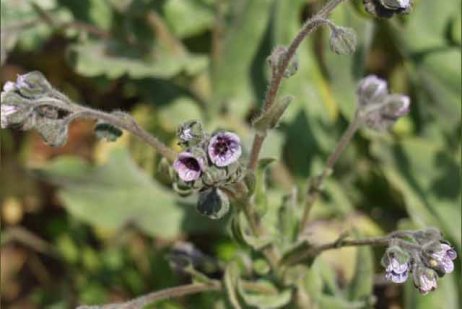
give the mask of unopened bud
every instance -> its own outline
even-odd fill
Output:
[[[110,142],[114,142],[115,141],[123,134],[122,130],[113,125],[110,124],[102,121],[98,121],[96,124],[94,129],[96,137],[99,139],[105,139]]]
[[[26,98],[35,99],[42,97],[48,94],[52,89],[52,88],[48,81],[42,73],[37,71],[32,72],[18,76],[15,86],[19,93]]]
[[[180,140],[180,144],[186,147],[194,146],[200,143],[204,139],[205,135],[202,126],[200,122],[196,120],[192,120],[183,124],[178,128],[177,132],[177,136]]]
[[[230,204],[228,196],[221,190],[215,187],[200,192],[199,199],[197,205],[197,211],[201,214],[206,216],[212,219],[219,219],[228,213]]]
[[[58,147],[63,145],[67,142],[68,128],[67,123],[62,120],[53,120],[45,118],[37,118],[35,127],[42,137],[45,143],[53,147]]]
[[[367,12],[377,17],[384,18],[389,18],[396,14],[406,14],[410,12],[411,6],[411,0],[363,0],[364,5]]]
[[[354,29],[337,26],[332,26],[331,28],[330,43],[330,47],[332,51],[338,54],[345,55],[351,54],[355,52],[357,41]]]

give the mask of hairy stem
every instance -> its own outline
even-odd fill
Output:
[[[180,297],[188,295],[195,294],[208,291],[218,291],[222,289],[222,286],[220,282],[217,281],[212,284],[205,284],[193,283],[165,289],[147,294],[134,299],[124,303],[120,303],[108,304],[100,306],[79,306],[78,309],[95,309],[93,308],[104,309],[117,308],[121,309],[142,308],[147,305],[163,300]]]
[[[337,144],[334,150],[331,154],[328,159],[325,167],[323,171],[320,176],[316,179],[308,186],[308,190],[305,202],[305,205],[301,221],[299,227],[299,234],[302,234],[307,223],[309,218],[309,214],[320,193],[324,180],[328,177],[332,170],[335,164],[347,146],[358,129],[361,123],[360,118],[357,113],[350,123],[348,127]]]
[[[333,242],[316,246],[310,247],[306,251],[302,252],[291,260],[285,261],[285,265],[294,265],[315,257],[323,252],[328,250],[337,249],[345,247],[360,246],[385,246],[389,244],[392,240],[400,244],[400,246],[409,248],[410,249],[420,249],[419,245],[412,243],[403,239],[397,238],[402,236],[399,231],[397,231],[383,237],[376,237],[354,240],[349,240],[342,237]]]
[[[78,118],[97,120],[102,120],[112,125],[126,130],[157,150],[161,155],[171,162],[175,160],[176,156],[176,152],[171,149],[155,137],[142,128],[133,118],[133,117],[126,113],[114,114],[116,113],[108,113],[83,106],[75,103],[61,93],[54,91],[53,96],[57,98],[48,98],[41,100],[35,102],[36,106],[51,106],[68,112],[71,114],[65,119],[70,122]]]
[[[314,16],[306,21],[299,32],[290,44],[286,53],[278,68],[276,68],[273,72],[269,87],[264,100],[262,111],[266,111],[275,101],[276,97],[286,70],[296,51],[303,40],[307,36],[319,26],[326,23],[326,18],[336,6],[346,0],[331,0]],[[255,170],[261,149],[266,136],[266,134],[257,133],[254,138],[251,150],[250,158],[248,166],[251,170]]]

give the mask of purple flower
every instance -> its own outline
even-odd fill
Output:
[[[445,273],[450,273],[454,270],[454,266],[453,259],[454,261],[457,257],[457,253],[456,252],[452,247],[445,243],[441,243],[441,250],[435,252],[430,255],[436,262],[436,264],[437,268],[442,270]]]
[[[210,159],[212,163],[219,167],[227,166],[234,162],[238,160],[242,152],[240,142],[240,138],[236,134],[229,132],[219,132],[212,136],[209,143],[208,148],[208,154]]]
[[[175,169],[179,176],[182,180],[187,182],[196,180],[200,177],[205,168],[205,161],[201,156],[196,156],[190,152],[183,152],[178,154],[177,158],[173,164],[174,169]]]
[[[360,81],[357,89],[357,93],[359,100],[359,105],[364,106],[368,105],[372,103],[380,103],[382,99],[388,94],[387,86],[387,82],[385,80],[381,79],[374,75],[369,75]]]
[[[410,99],[408,96],[396,94],[392,94],[382,98],[382,103],[366,108],[366,113],[364,116],[365,124],[370,128],[379,131],[384,131],[392,127],[397,120],[402,117],[409,113],[410,109]]]
[[[390,281],[397,283],[402,283],[406,281],[408,277],[409,271],[409,263],[406,261],[405,263],[401,263],[397,258],[391,258],[387,267],[386,268],[386,273],[385,278]]]
[[[421,266],[416,266],[413,271],[413,278],[415,287],[419,290],[420,293],[424,295],[429,293],[437,288],[437,275],[435,271],[429,268]]]
[[[397,283],[402,283],[406,281],[408,277],[410,270],[410,257],[408,253],[404,250],[397,246],[391,246],[386,250],[385,254],[382,259],[381,263],[386,269],[386,273],[385,278],[390,281]]]

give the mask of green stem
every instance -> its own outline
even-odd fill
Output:
[[[397,242],[401,247],[405,247],[412,250],[420,250],[421,246],[402,239],[397,238],[401,234],[393,232],[386,236],[382,237],[376,237],[363,239],[353,240],[348,240],[341,238],[333,242],[308,248],[306,251],[302,252],[291,260],[286,260],[285,263],[286,266],[294,265],[316,257],[323,252],[328,250],[337,249],[345,247],[360,246],[387,246],[392,240]]]
[[[76,308],[81,309],[107,309],[116,308],[123,309],[138,308],[142,308],[147,305],[167,299],[180,297],[188,295],[195,294],[208,291],[218,291],[222,289],[221,282],[216,281],[211,285],[205,284],[201,284],[193,283],[165,289],[147,294],[134,299],[127,302],[121,303],[108,304],[100,306],[80,306]]]
[[[353,119],[339,141],[334,150],[331,154],[328,159],[325,167],[323,171],[320,176],[316,179],[308,186],[308,190],[303,213],[301,221],[299,227],[299,235],[302,234],[307,224],[309,218],[309,214],[320,193],[324,180],[328,177],[332,170],[335,164],[347,146],[358,129],[361,123],[361,119],[356,112],[356,114]]]

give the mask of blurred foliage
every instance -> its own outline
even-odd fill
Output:
[[[356,82],[366,74],[373,73],[388,79],[394,92],[408,93],[412,98],[412,113],[385,136],[362,130],[340,161],[320,202],[313,208],[311,230],[321,242],[335,239],[342,231],[353,228],[361,235],[377,235],[399,228],[439,227],[456,246],[461,257],[460,110],[461,80],[461,1],[415,0],[413,12],[408,16],[384,20],[373,19],[363,11],[360,0],[341,5],[334,12],[331,19],[339,25],[356,29],[359,44],[353,56],[340,56],[329,51],[328,29],[320,29],[298,49],[299,72],[283,84],[280,94],[293,95],[294,99],[278,128],[268,137],[262,156],[282,159],[269,167],[267,185],[259,188],[268,208],[268,220],[277,220],[281,199],[295,187],[302,188],[306,178],[317,174],[354,112]],[[120,109],[131,112],[142,126],[176,148],[175,129],[183,121],[193,118],[203,120],[209,129],[224,128],[236,131],[249,148],[252,135],[249,123],[263,100],[269,73],[265,61],[274,46],[289,43],[305,19],[319,9],[325,0],[222,0],[1,0],[1,82],[14,79],[16,74],[36,69],[42,71],[56,87],[82,103],[106,110]],[[2,305],[14,308],[64,307],[117,301],[187,281],[170,270],[165,259],[167,250],[175,240],[189,240],[205,252],[226,261],[241,252],[227,235],[225,221],[212,222],[196,213],[189,200],[175,197],[156,168],[160,158],[150,149],[126,134],[114,144],[94,140],[91,123],[80,121],[72,124],[68,145],[55,150],[44,146],[36,134],[1,130],[1,179],[0,196],[2,232],[1,269]],[[403,288],[370,279],[380,269],[371,249],[341,249],[324,254],[314,263],[306,282],[307,289],[319,302],[321,308],[350,308],[372,291],[380,308],[460,308],[460,262],[455,272],[444,279],[436,292],[422,298],[410,285]],[[224,304],[217,293],[163,302],[155,308],[223,308]],[[259,297],[241,290],[237,292],[250,302],[259,302]],[[280,290],[271,301],[284,303],[287,293]]]

